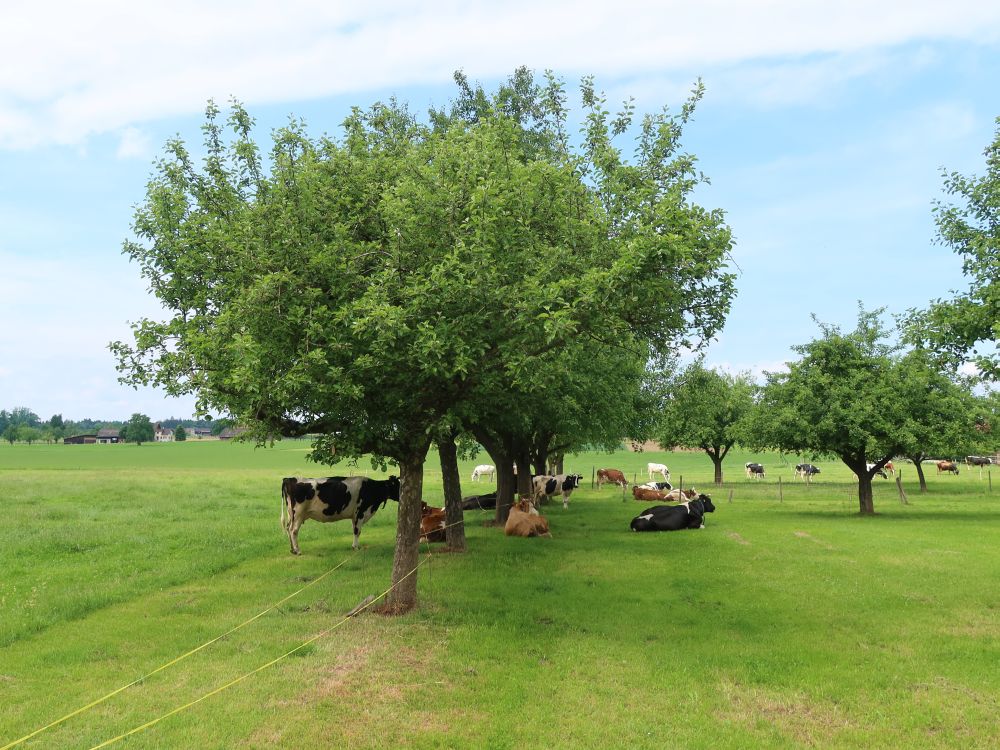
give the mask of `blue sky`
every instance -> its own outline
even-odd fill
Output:
[[[810,340],[817,330],[809,315],[850,328],[859,302],[899,312],[965,287],[958,257],[934,242],[932,202],[943,197],[940,169],[980,174],[1000,109],[1000,4],[981,2],[805,2],[801,0],[677,2],[369,2],[364,5],[304,0],[146,3],[99,1],[17,3],[0,11],[0,409],[26,405],[41,415],[115,419],[140,411],[155,419],[192,414],[194,399],[170,400],[158,392],[120,387],[106,343],[129,336],[128,321],[157,314],[158,306],[120,249],[163,141],[176,134],[196,144],[206,99],[239,98],[257,119],[263,139],[291,113],[306,119],[313,134],[334,133],[348,108],[395,94],[419,111],[452,95],[451,73],[459,68],[489,87],[520,65],[557,72],[573,92],[580,76],[593,73],[612,104],[634,95],[640,112],[680,103],[698,76],[708,89],[684,140],[712,182],[698,192],[702,204],[724,209],[735,234],[739,292],[725,329],[708,351],[707,363],[731,370],[771,371],[793,356],[789,346]]]

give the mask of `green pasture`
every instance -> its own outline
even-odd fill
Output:
[[[698,453],[590,454],[567,458],[566,469],[587,477],[565,512],[558,503],[547,508],[553,539],[510,539],[485,524],[491,513],[466,513],[469,552],[458,556],[423,547],[418,610],[397,619],[367,613],[343,622],[341,614],[389,585],[397,512],[391,503],[364,528],[359,552],[351,551],[351,525],[306,523],[300,535],[303,556],[292,557],[279,522],[281,476],[371,472],[367,464],[329,469],[307,462],[308,443],[292,440],[264,450],[233,443],[193,442],[142,446],[0,446],[0,747],[136,679],[256,615],[344,561],[343,566],[253,623],[16,747],[89,749],[199,699],[334,627],[305,648],[111,746],[135,748],[798,748],[995,748],[1000,744],[1000,491],[987,471],[938,476],[928,464],[929,493],[919,494],[912,465],[899,464],[910,503],[901,504],[893,481],[875,480],[875,517],[860,517],[850,473],[835,462],[817,462],[823,472],[809,488],[791,478],[795,457],[734,452],[727,460],[727,485],[712,487],[712,462]],[[591,470],[607,466],[642,476],[650,459],[670,465],[673,479],[712,493],[717,507],[703,531],[633,534],[627,524],[643,507],[614,488],[590,489]],[[433,455],[427,466],[425,500],[440,505],[441,472]],[[462,464],[464,495],[493,487],[468,478],[483,456]],[[743,478],[742,464],[759,459],[769,472],[762,483]]]

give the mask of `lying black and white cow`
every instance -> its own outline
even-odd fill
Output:
[[[806,463],[801,464],[796,464],[794,476],[804,478],[807,482],[811,480],[812,476],[820,473],[820,469],[812,464]]]
[[[497,496],[495,492],[487,494],[466,496],[462,498],[462,510],[480,510],[495,509]]]
[[[763,465],[759,463],[747,462],[745,465],[746,474],[747,478],[765,478],[765,470]]]
[[[699,494],[698,497],[678,505],[662,505],[650,507],[631,521],[630,528],[634,531],[671,531],[676,530],[704,528],[704,514],[710,512],[714,512],[715,508],[709,495]]]
[[[561,474],[555,476],[541,475],[533,477],[533,497],[536,504],[544,497],[551,497],[559,491],[562,495],[564,509],[568,507],[568,499],[574,489],[578,488],[583,478],[582,475],[576,474],[571,475]]]
[[[660,491],[668,491],[673,489],[672,483],[660,481],[662,482],[648,482],[638,486],[642,488]]]
[[[352,519],[354,536],[353,549],[359,549],[359,536],[361,528],[388,499],[399,502],[400,482],[394,475],[385,480],[377,480],[359,476],[353,477],[302,478],[295,477],[282,479],[282,498],[281,523],[289,538],[292,553],[298,555],[300,551],[297,540],[298,531],[306,519],[311,519],[323,522]]]

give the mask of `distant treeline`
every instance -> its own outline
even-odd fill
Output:
[[[128,420],[105,420],[86,418],[78,420],[63,419],[62,414],[55,414],[47,420],[42,420],[37,413],[26,407],[0,410],[0,438],[8,442],[58,442],[67,437],[84,434],[95,434],[102,429],[122,429]],[[224,418],[211,420],[205,419],[194,420],[173,417],[159,421],[163,428],[174,430],[180,425],[187,431],[197,428],[211,430],[213,435],[217,435],[227,427],[233,426],[232,420]]]

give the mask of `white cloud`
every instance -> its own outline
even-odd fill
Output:
[[[113,132],[161,117],[198,113],[207,98],[233,95],[251,104],[293,101],[391,86],[445,83],[457,67],[476,77],[504,76],[519,64],[554,69],[569,76],[593,72],[611,89],[626,76],[641,90],[665,86],[671,91],[690,82],[674,80],[667,74],[765,60],[744,75],[744,91],[758,91],[763,100],[799,96],[820,96],[825,87],[871,73],[879,63],[878,50],[919,40],[951,39],[990,44],[1000,39],[1000,4],[958,0],[945,5],[927,0],[881,2],[777,0],[765,3],[625,0],[614,4],[560,0],[545,2],[392,2],[377,0],[365,4],[314,0],[287,0],[280,8],[265,0],[147,3],[108,0],[80,3],[65,1],[5,7],[0,43],[7,60],[19,63],[0,66],[0,147],[19,148],[45,143],[75,144],[95,133]],[[805,57],[804,65],[787,63]]]
[[[151,152],[151,142],[148,134],[134,127],[126,127],[120,134],[120,139],[118,148],[116,152],[116,156],[121,159],[130,158],[147,158]]]

